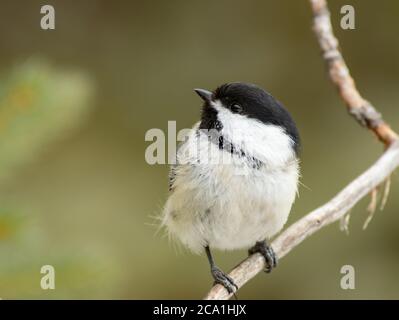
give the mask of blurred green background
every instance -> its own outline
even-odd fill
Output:
[[[190,127],[199,117],[201,102],[191,89],[198,87],[212,89],[223,82],[242,81],[258,83],[286,105],[296,120],[302,136],[302,181],[308,188],[302,187],[289,220],[290,224],[329,199],[371,164],[382,152],[382,145],[350,118],[327,77],[317,43],[311,30],[311,12],[307,1],[248,0],[156,1],[22,1],[0,0],[0,299],[27,298],[47,299],[62,298],[182,299],[203,297],[212,283],[206,258],[194,255],[169,243],[161,231],[157,233],[157,222],[153,217],[158,215],[167,196],[167,165],[148,165],[143,156],[148,143],[144,141],[145,132],[151,128],[167,129],[167,120],[176,120],[178,129]],[[349,236],[339,230],[338,224],[331,225],[304,242],[281,261],[279,267],[270,275],[260,274],[238,293],[240,299],[308,299],[399,298],[399,178],[394,174],[389,200],[384,211],[377,211],[367,230],[362,231],[369,199],[365,199],[352,210]],[[399,129],[398,101],[399,59],[398,28],[399,2],[394,0],[366,1],[333,0],[330,4],[334,26],[348,64],[360,90],[379,110],[395,129]],[[340,6],[353,3],[356,11],[356,30],[343,31],[339,28]],[[56,12],[56,31],[40,30],[40,7],[44,4],[54,5]],[[40,267],[47,264],[54,265],[56,272],[56,290],[40,289]],[[356,272],[356,290],[340,289],[341,267],[347,264],[353,265]],[[247,254],[242,252],[216,253],[218,264],[227,272]]]

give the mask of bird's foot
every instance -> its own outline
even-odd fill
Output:
[[[259,253],[265,258],[266,264],[265,272],[269,274],[272,270],[272,269],[276,267],[278,262],[278,259],[276,255],[271,246],[268,245],[266,241],[258,241],[254,246],[248,250],[249,255],[251,255],[255,253]]]
[[[238,290],[238,286],[235,284],[233,279],[216,266],[211,267],[211,273],[216,283],[220,284],[225,287],[227,291],[231,294]]]

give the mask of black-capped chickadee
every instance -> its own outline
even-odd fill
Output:
[[[170,173],[170,194],[163,212],[163,224],[171,235],[175,237],[195,253],[206,252],[215,282],[221,284],[232,294],[237,288],[232,279],[215,265],[210,249],[228,250],[249,248],[249,254],[259,252],[265,257],[267,267],[265,271],[270,272],[277,263],[276,255],[266,241],[280,231],[286,222],[296,195],[299,173],[298,153],[300,142],[298,131],[292,118],[284,106],[264,90],[253,84],[239,83],[229,83],[219,87],[213,92],[201,89],[194,89],[204,102],[200,121],[195,125],[177,151],[176,164],[172,165]]]

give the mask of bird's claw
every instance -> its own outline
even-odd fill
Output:
[[[233,279],[222,271],[222,270],[215,266],[211,268],[211,273],[215,281],[215,283],[220,284],[229,292],[229,294],[236,292],[238,290],[238,286],[235,284]]]
[[[265,272],[269,274],[272,270],[272,269],[276,267],[278,263],[278,259],[274,251],[271,246],[268,245],[266,241],[261,241],[254,244],[256,245],[251,248],[250,248],[248,252],[250,255],[255,253],[259,253],[265,258],[266,264]]]

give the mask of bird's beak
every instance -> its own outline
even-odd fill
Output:
[[[212,92],[208,91],[209,90],[199,89],[194,89],[195,92],[206,102],[210,102],[212,98]]]

